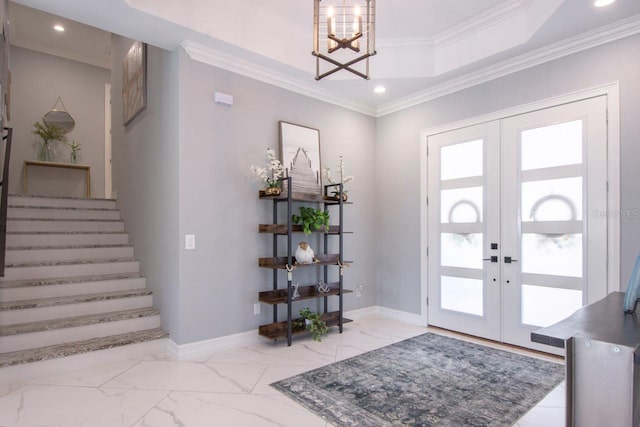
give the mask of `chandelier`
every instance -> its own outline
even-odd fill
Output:
[[[314,0],[314,25],[313,54],[316,58],[316,80],[319,80],[341,70],[346,70],[368,80],[369,76],[369,57],[376,54],[375,47],[375,0]],[[364,59],[364,69],[362,69],[361,64],[355,65]],[[321,64],[328,65],[324,63],[330,64],[322,70]]]

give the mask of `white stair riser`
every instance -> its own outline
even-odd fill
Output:
[[[20,334],[0,337],[0,349],[4,352],[9,352],[65,343],[93,338],[103,337],[118,334],[156,328],[160,326],[160,316],[143,317],[102,323],[82,326],[29,333]]]
[[[77,234],[70,233],[68,234],[63,233],[59,234],[13,234],[9,233],[7,236],[7,247],[18,247],[49,246],[56,245],[60,246],[71,245],[102,245],[125,244],[129,244],[128,234],[124,233],[102,234],[95,233]]]
[[[57,249],[40,249],[8,250],[6,253],[6,263],[58,261],[66,261],[96,259],[129,258],[133,257],[133,247],[107,247],[99,248],[79,248]]]
[[[55,198],[37,197],[22,197],[8,196],[8,205],[23,206],[50,207],[76,208],[103,209],[116,209],[116,200],[86,199]]]
[[[70,277],[107,274],[132,273],[139,271],[139,263],[136,261],[129,261],[125,262],[115,262],[79,264],[44,266],[20,267],[9,267],[5,268],[5,273],[4,280],[24,280],[39,279],[57,277]]]
[[[72,209],[49,209],[8,207],[8,218],[31,218],[54,219],[78,219],[83,220],[92,219],[115,220],[121,219],[119,211],[115,210],[94,210]]]
[[[121,221],[106,222],[98,221],[60,221],[32,220],[8,219],[7,224],[7,232],[68,232],[80,231],[91,232],[119,232],[124,231],[124,223]]]
[[[24,309],[8,310],[0,311],[0,325],[7,325],[62,318],[120,311],[135,309],[150,308],[153,303],[151,294],[142,296],[134,296],[122,298],[62,305]]]
[[[0,288],[0,301],[17,301],[42,298],[51,298],[85,294],[122,291],[138,289],[142,289],[146,287],[146,277],[135,278],[84,282],[51,285],[35,286],[30,286],[11,288]]]

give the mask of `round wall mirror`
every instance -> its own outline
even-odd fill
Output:
[[[68,133],[73,129],[75,125],[75,121],[72,117],[68,112],[53,109],[49,111],[45,114],[43,118],[43,122],[48,126],[55,125],[63,129],[64,133]]]

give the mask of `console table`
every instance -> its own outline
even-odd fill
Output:
[[[26,160],[24,161],[23,176],[23,192],[26,196],[28,188],[28,166],[34,166],[56,168],[70,169],[83,170],[85,171],[85,179],[86,197],[90,199],[91,195],[90,166],[88,165],[65,163],[42,161]]]
[[[583,427],[600,426],[639,426],[640,419],[640,320],[638,315],[624,314],[624,292],[613,292],[601,300],[580,309],[567,318],[551,326],[531,332],[531,341],[566,349],[566,425]]]

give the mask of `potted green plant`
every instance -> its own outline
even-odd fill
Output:
[[[38,151],[38,160],[43,161],[54,161],[55,159],[52,143],[56,141],[63,141],[66,139],[65,135],[65,131],[62,127],[55,125],[49,125],[38,122],[34,122],[34,129],[32,133],[38,136],[42,139],[42,144]]]
[[[70,143],[67,141],[64,142],[69,146],[71,150],[70,155],[70,161],[73,165],[74,164],[78,163],[79,153],[81,146],[77,142],[73,141]]]
[[[327,335],[329,329],[325,321],[323,321],[320,314],[312,311],[308,308],[304,308],[299,311],[301,318],[296,321],[297,326],[303,327],[311,333],[313,339],[317,341],[321,341],[322,337]]]
[[[292,222],[297,225],[302,225],[303,231],[306,234],[310,234],[316,230],[320,230],[323,226],[328,233],[329,229],[329,212],[317,209],[304,207],[300,207],[300,215],[292,214]]]

